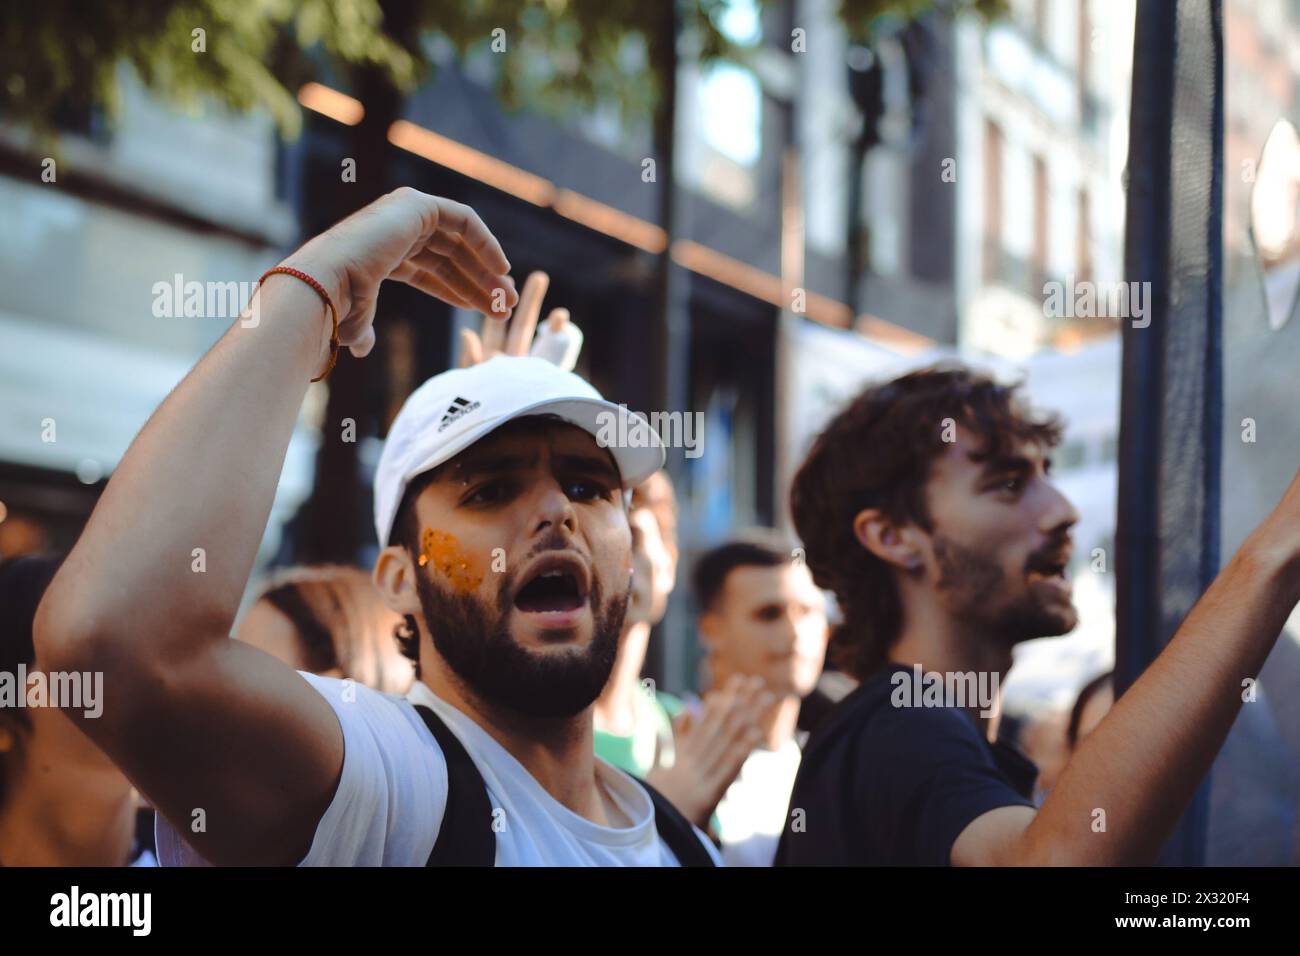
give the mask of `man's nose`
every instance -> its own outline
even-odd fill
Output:
[[[540,491],[536,505],[537,517],[536,531],[562,527],[571,533],[576,533],[576,512],[571,501],[561,485],[553,479],[546,479]]]
[[[776,644],[782,652],[792,652],[797,648],[799,641],[799,634],[797,624],[791,611],[787,610],[781,617],[779,626],[775,630]]]
[[[1063,533],[1080,521],[1080,514],[1068,497],[1053,484],[1046,483],[1048,498],[1043,511],[1040,527],[1044,533]]]

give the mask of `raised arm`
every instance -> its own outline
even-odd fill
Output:
[[[51,671],[102,671],[105,703],[97,720],[71,708],[66,713],[120,766],[150,800],[209,859],[216,863],[289,864],[304,856],[335,788],[343,757],[342,732],[329,704],[286,664],[228,637],[268,517],[297,413],[308,383],[328,362],[331,319],[317,293],[299,278],[274,274],[257,292],[253,320],[237,321],[155,412],[118,466],[77,544],[47,591],[34,623],[38,666]],[[383,197],[309,242],[283,262],[318,279],[338,306],[340,341],[359,357],[369,353],[378,288],[386,277],[401,280],[442,299],[504,317],[517,299],[500,246],[470,208],[405,188]],[[206,829],[194,832],[199,810]]]
[[[996,809],[974,820],[954,842],[951,857],[954,864],[1140,865],[1153,862],[1219,751],[1243,702],[1244,680],[1256,676],[1300,595],[1300,478],[1298,474],[1271,515],[1253,532],[1190,612],[1172,640],[1080,746],[1038,813],[1019,806]]]

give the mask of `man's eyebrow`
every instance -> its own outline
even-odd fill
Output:
[[[505,452],[497,454],[487,452],[452,463],[448,477],[465,482],[484,475],[498,474],[530,467],[536,463],[536,455],[525,455]],[[620,475],[611,458],[581,453],[565,453],[555,455],[554,461],[559,466],[574,470],[605,473],[618,482]]]
[[[986,475],[1002,474],[1009,472],[1032,472],[1035,467],[1034,461],[1026,456],[1018,455],[1002,455],[989,458],[983,462],[982,473]],[[1051,460],[1044,458],[1044,464]]]
[[[556,463],[561,467],[591,471],[605,472],[616,480],[620,480],[620,473],[607,452],[604,457],[585,453],[564,453],[555,455]]]
[[[493,454],[486,453],[453,462],[448,476],[456,480],[467,481],[483,474],[497,474],[526,467],[534,460],[533,457],[510,453]]]

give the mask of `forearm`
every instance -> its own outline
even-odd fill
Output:
[[[152,657],[167,657],[174,643],[225,637],[234,618],[266,524],[294,422],[309,380],[318,373],[328,352],[329,319],[317,294],[299,279],[276,274],[261,287],[257,325],[236,322],[158,408],[122,459],[78,542],[49,589],[37,622],[41,656],[88,651],[76,643],[90,636],[127,640]],[[126,648],[114,646],[112,658],[117,659]],[[52,613],[63,626],[48,627]]]
[[[1215,758],[1242,704],[1243,680],[1256,676],[1296,600],[1294,577],[1286,564],[1247,543],[1216,579],[1166,647],[1079,748],[1017,847],[1017,862],[1087,865],[1137,865],[1153,861]]]
[[[266,524],[298,410],[311,378],[323,371],[332,323],[315,290],[298,278],[274,274],[257,293],[257,323],[236,323],[156,411],[122,460],[74,550],[47,592],[34,623],[38,661],[45,669],[103,671],[106,696],[102,715],[94,720],[66,711],[170,820],[183,822],[199,806],[218,826],[195,838],[197,847],[222,863],[294,863],[305,853],[337,783],[343,757],[342,726],[326,698],[287,665],[228,636]],[[506,286],[505,311],[516,302],[501,247],[469,207],[403,187],[372,203],[305,244],[287,262],[321,282],[339,310],[338,342],[359,358],[374,344],[373,321],[381,283],[392,278],[445,300],[487,311]],[[203,569],[197,568],[195,550],[202,548]]]

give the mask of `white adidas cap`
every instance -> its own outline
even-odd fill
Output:
[[[526,415],[551,414],[587,431],[599,440],[600,435],[640,436],[646,439],[638,445],[627,441],[606,445],[620,471],[624,489],[632,489],[662,467],[666,456],[658,435],[642,416],[607,401],[587,381],[540,358],[498,355],[478,365],[448,371],[430,378],[407,398],[389,430],[374,477],[374,517],[380,547],[385,546],[407,485],[413,478],[446,462],[507,422]]]

